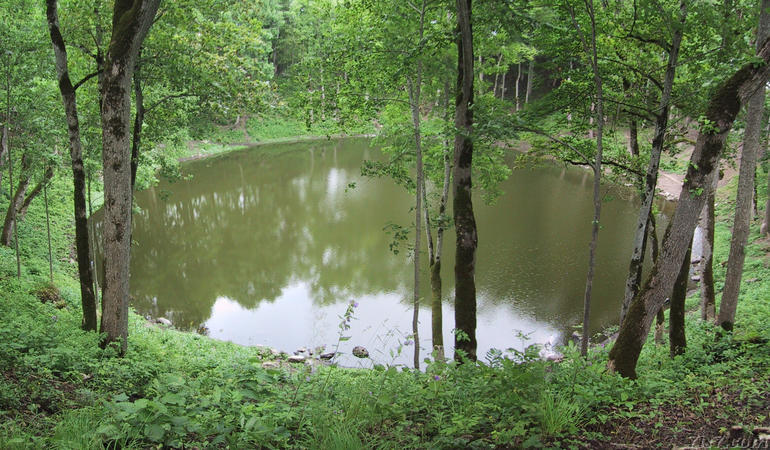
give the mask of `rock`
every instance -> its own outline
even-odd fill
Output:
[[[701,277],[697,275],[695,275],[691,277],[691,280],[694,282],[699,282],[701,279]]]
[[[752,433],[756,435],[770,435],[770,427],[757,427],[753,428]]]
[[[770,441],[770,434],[759,434],[758,436],[758,440],[761,441]]]
[[[757,278],[750,278],[752,279],[748,279],[747,278],[746,283],[754,283],[760,280]]]
[[[367,349],[365,347],[361,346],[355,346],[352,351],[353,355],[357,357],[358,358],[367,358],[369,357],[369,353]]]
[[[281,364],[277,361],[267,361],[262,363],[262,365],[261,365],[263,369],[279,369]]]
[[[294,352],[295,355],[303,354],[304,353],[308,353],[308,352],[307,348],[303,347]]]
[[[280,356],[281,352],[278,350],[274,348],[271,348],[270,351],[271,355],[275,357]]]
[[[336,353],[334,352],[327,352],[329,353],[324,353],[320,355],[320,359],[325,360],[329,360],[333,359]]]
[[[162,317],[157,319],[156,318],[156,323],[166,326],[170,327],[172,326],[172,322],[168,319]]]
[[[290,363],[301,363],[305,361],[306,357],[302,355],[293,355],[288,357],[287,361]]]

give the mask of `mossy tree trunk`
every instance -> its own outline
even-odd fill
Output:
[[[455,359],[460,360],[458,350],[463,352],[470,361],[477,359],[475,262],[478,237],[472,201],[472,177],[473,143],[472,139],[473,121],[472,105],[474,100],[473,93],[474,71],[472,24],[471,20],[472,0],[456,0],[458,25],[457,29],[458,69],[455,120],[456,131],[454,149],[453,197],[454,217],[456,233],[455,280]]]
[[[128,319],[132,196],[130,130],[131,83],[140,47],[153,22],[160,0],[116,0],[113,8],[112,35],[106,56],[104,72],[101,81],[101,121],[102,127],[104,194],[103,246],[104,252],[104,277],[102,301],[102,318],[100,330],[105,334],[103,345],[119,342],[118,351],[123,355],[127,349]]]
[[[68,70],[67,51],[60,29],[58,15],[58,6],[56,0],[46,0],[46,10],[48,26],[53,45],[58,84],[62,97],[68,129],[68,133],[71,165],[73,174],[75,227],[75,239],[83,316],[82,326],[84,330],[96,331],[97,327],[97,306],[93,287],[94,279],[90,256],[85,189],[85,172],[82,154],[82,147],[76,98],[76,87],[72,84]]]
[[[742,105],[757,88],[766,82],[770,71],[770,40],[763,43],[759,56],[767,64],[761,65],[753,63],[747,64],[726,80],[712,96],[703,119],[676,210],[665,235],[661,254],[643,288],[635,297],[623,322],[617,339],[609,355],[608,368],[626,377],[635,378],[637,360],[648,335],[652,321],[672,288],[684,258],[699,215],[711,190],[711,177],[718,168],[718,162],[724,147],[726,138]]]

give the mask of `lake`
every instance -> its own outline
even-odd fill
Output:
[[[388,224],[411,225],[413,196],[387,179],[363,178],[360,170],[363,160],[383,157],[366,139],[353,138],[260,146],[182,164],[182,173],[190,179],[173,183],[165,182],[136,194],[131,269],[132,306],[141,314],[168,318],[180,329],[206,328],[211,337],[240,344],[267,346],[287,351],[324,346],[328,352],[336,347],[347,356],[355,345],[366,346],[375,362],[410,364],[413,350],[404,342],[411,333],[413,268],[407,248],[395,255],[390,249],[392,238],[384,229]],[[503,193],[493,205],[486,205],[478,195],[475,201],[479,240],[477,257],[478,337],[480,360],[490,348],[522,350],[528,345],[568,336],[581,320],[592,215],[592,175],[586,170],[547,163],[536,168],[518,169],[501,186]],[[617,322],[638,207],[634,193],[623,186],[605,186],[591,318],[592,333]],[[454,232],[447,231],[443,269],[443,330],[448,356],[452,355]],[[423,287],[424,305],[420,311],[421,355],[431,353],[430,292],[426,266]],[[357,302],[350,329],[340,333],[341,316],[350,302]],[[371,362],[344,356],[341,364],[370,366]]]

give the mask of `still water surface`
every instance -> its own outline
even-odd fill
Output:
[[[340,317],[351,301],[357,302],[351,329],[344,333],[352,339],[340,343],[340,351],[349,354],[354,345],[365,345],[376,362],[409,364],[413,350],[405,346],[400,356],[397,351],[411,331],[412,270],[407,250],[395,255],[388,249],[392,238],[382,229],[390,222],[406,225],[413,223],[410,208],[413,197],[389,180],[360,177],[361,161],[383,157],[362,138],[263,146],[183,164],[182,171],[192,179],[171,184],[165,183],[137,194],[138,213],[134,215],[131,284],[134,308],[140,313],[169,318],[177,327],[194,329],[205,325],[212,337],[247,345],[265,345],[290,352],[301,347],[334,349],[338,341]],[[590,175],[587,171],[551,165],[534,169],[517,169],[502,186],[504,194],[490,207],[477,198],[475,205],[479,238],[477,270],[479,356],[491,349],[523,348],[527,345],[571,333],[571,327],[581,321],[592,212]],[[591,327],[595,331],[617,320],[638,205],[626,188],[605,186],[601,228]],[[445,343],[452,343],[454,233],[448,232],[445,244],[443,323]],[[428,299],[420,312],[420,343],[423,355],[430,352],[430,309]],[[423,290],[424,299],[431,298],[426,275]],[[342,362],[351,365],[363,364],[349,357]]]

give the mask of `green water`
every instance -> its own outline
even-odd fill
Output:
[[[351,326],[339,348],[348,354],[354,345],[365,345],[379,362],[408,362],[412,351],[400,345],[411,332],[412,270],[407,249],[395,255],[388,249],[392,238],[382,229],[391,222],[410,226],[412,197],[388,179],[370,179],[359,176],[362,160],[382,158],[363,138],[264,146],[183,164],[183,172],[191,180],[157,186],[136,195],[141,212],[134,214],[131,284],[134,306],[139,313],[168,318],[179,328],[207,327],[212,337],[248,345],[265,345],[289,351],[325,345],[328,350],[338,343],[340,317],[351,300],[358,303]],[[501,187],[505,193],[490,207],[475,199],[479,239],[477,266],[479,356],[491,348],[517,348],[571,333],[571,326],[581,321],[592,213],[591,176],[587,171],[553,166],[517,170]],[[630,252],[637,205],[627,188],[605,187],[601,228],[591,324],[594,331],[616,322]],[[450,229],[445,243],[444,286],[444,341],[450,344],[453,325],[453,233]],[[430,349],[430,310],[427,299],[420,313],[421,348]],[[427,276],[422,290],[429,299]]]

